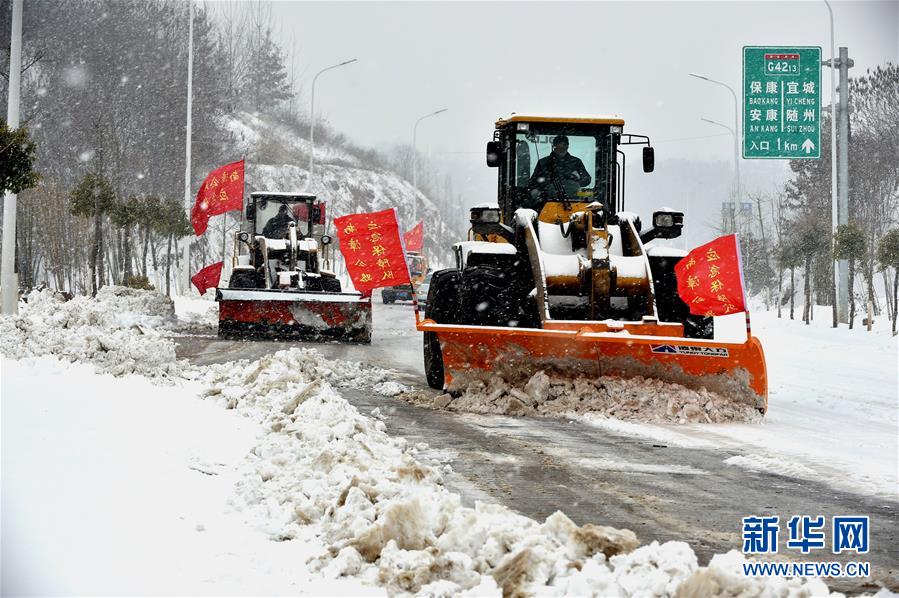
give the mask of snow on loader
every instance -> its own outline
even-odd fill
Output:
[[[624,211],[624,145],[643,145],[643,171],[652,172],[655,156],[648,137],[623,133],[624,120],[614,117],[513,116],[496,121],[494,137],[487,145],[487,165],[498,168],[498,203],[471,208],[469,240],[455,244],[456,267],[435,272],[431,280],[424,319],[417,326],[424,334],[424,362],[429,386],[455,393],[473,381],[497,376],[518,385],[539,371],[563,377],[640,376],[708,390],[766,412],[767,404],[766,366],[760,341],[750,336],[742,343],[713,341],[713,318],[694,316],[678,295],[674,267],[686,252],[650,242],[679,237],[683,226],[683,212],[663,208],[653,213],[650,227],[644,229],[638,215]]]
[[[341,285],[335,274],[320,267],[319,243],[326,249],[332,239],[322,232],[323,212],[314,195],[277,192],[255,192],[250,194],[246,207],[246,221],[236,238],[232,273],[227,287],[217,289],[216,299],[219,303],[219,336],[225,338],[266,338],[369,343],[371,339],[371,298],[356,292],[342,292]],[[306,229],[305,234],[300,231],[304,224]]]

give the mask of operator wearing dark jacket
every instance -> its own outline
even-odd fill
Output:
[[[547,198],[553,199],[576,198],[578,190],[589,185],[592,179],[581,160],[568,153],[569,142],[566,135],[558,135],[553,140],[552,145],[553,149],[551,154],[539,160],[529,181],[529,187],[532,191],[537,190],[539,194]]]
[[[263,229],[262,234],[265,238],[280,239],[287,236],[289,224],[294,221],[288,213],[288,207],[282,204],[279,208],[278,213],[267,222]]]

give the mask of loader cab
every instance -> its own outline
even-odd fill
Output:
[[[612,216],[622,208],[624,156],[618,146],[639,143],[649,146],[649,138],[623,134],[624,119],[616,117],[577,117],[526,115],[513,114],[496,122],[494,138],[487,146],[487,165],[498,168],[498,199],[503,222],[508,223],[517,208],[531,208],[539,212],[541,220],[548,222],[567,222],[569,215],[594,202],[602,203],[606,216]],[[651,170],[652,147],[644,153],[644,169]],[[563,148],[556,143],[560,138],[568,142]]]
[[[254,236],[264,236],[268,238],[282,239],[286,237],[289,224],[295,223],[299,237],[320,237],[324,231],[324,215],[322,203],[318,202],[315,195],[299,193],[265,192],[252,192],[246,210],[249,232]]]

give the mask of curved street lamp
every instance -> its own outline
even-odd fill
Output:
[[[310,127],[310,145],[309,168],[309,179],[308,183],[311,188],[314,168],[314,140],[315,118],[315,87],[317,79],[320,75],[327,71],[350,64],[358,60],[355,58],[325,68],[316,73],[313,79],[311,93],[311,111],[310,116],[311,120]]]
[[[690,76],[726,87],[732,94],[734,101],[734,127],[733,131],[734,135],[735,174],[736,176],[736,201],[740,203],[741,197],[741,186],[739,162],[739,128],[738,124],[739,116],[739,103],[735,91],[728,85],[720,81],[715,80],[701,74],[695,73],[689,73]]]
[[[417,128],[420,122],[425,119],[447,111],[449,108],[444,108],[420,117],[415,123],[413,129],[413,155],[412,159],[413,177],[413,185],[416,191],[418,190],[417,179]],[[412,218],[414,224],[417,219],[417,198],[413,198],[413,213]]]
[[[736,141],[737,136],[735,130],[728,126],[708,118],[701,117],[700,120],[723,128],[730,132],[735,140],[734,167],[735,169],[735,201],[739,201],[739,189],[740,185],[739,174],[739,165],[738,144]]]

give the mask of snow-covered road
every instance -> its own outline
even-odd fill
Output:
[[[861,410],[833,410],[837,393],[852,391],[829,360],[828,331],[756,318],[756,328],[777,349],[798,347],[818,359],[779,369],[769,353],[773,390],[799,406],[774,424],[655,425],[627,422],[503,417],[427,409],[390,397],[404,385],[424,393],[419,341],[408,306],[377,306],[373,346],[315,345],[316,350],[285,350],[282,343],[223,343],[214,338],[206,302],[196,302],[197,315],[167,324],[169,306],[129,292],[113,290],[100,301],[35,298],[30,317],[0,320],[3,361],[3,593],[329,593],[358,595],[375,587],[452,596],[467,588],[489,594],[521,587],[552,594],[665,593],[715,579],[731,589],[760,582],[725,572],[739,569],[740,517],[752,514],[866,514],[872,516],[872,580],[827,580],[832,589],[875,592],[881,583],[897,590],[897,505],[885,469],[895,466],[895,450],[865,465],[864,479],[831,455],[869,458],[852,447],[860,438],[834,438],[837,449],[787,443],[804,407],[828,429],[871,430],[863,440],[886,452],[896,437],[883,355],[895,357],[894,338],[853,334],[835,341],[865,394]],[[642,543],[660,540],[635,551],[606,545],[618,531],[598,531],[592,523],[632,528]],[[173,362],[174,348],[164,336],[193,318],[192,335],[180,336],[178,352],[198,366]],[[772,452],[747,436],[765,428]],[[602,541],[606,557],[581,542],[587,536]],[[767,580],[769,593],[801,581]],[[710,569],[697,569],[696,559],[730,551],[712,559]],[[508,506],[526,517],[492,506],[473,504],[481,499]],[[829,386],[809,392],[809,376]],[[803,559],[797,551],[782,551],[780,558]],[[784,468],[787,458],[803,466]],[[394,374],[371,366],[390,366]]]
[[[344,396],[364,412],[379,406],[391,434],[425,442],[451,456],[455,475],[447,479],[466,497],[488,496],[538,521],[559,507],[578,522],[600,521],[636,530],[642,541],[686,538],[702,559],[739,546],[740,518],[746,515],[861,512],[871,515],[880,546],[878,570],[899,585],[899,504],[896,493],[897,452],[895,340],[886,333],[826,329],[821,319],[809,328],[797,321],[778,321],[773,313],[754,316],[754,332],[765,344],[771,384],[770,412],[762,423],[662,425],[627,422],[584,416],[578,421],[477,415],[428,410],[361,392],[344,391]],[[402,383],[433,394],[424,384],[420,343],[410,306],[375,303],[375,335],[371,346],[317,345],[318,351],[334,359],[351,360],[395,369]],[[178,354],[201,364],[245,358],[254,359],[282,348],[284,344],[263,342],[222,342],[208,336],[179,339]],[[864,589],[849,583],[844,589]]]

